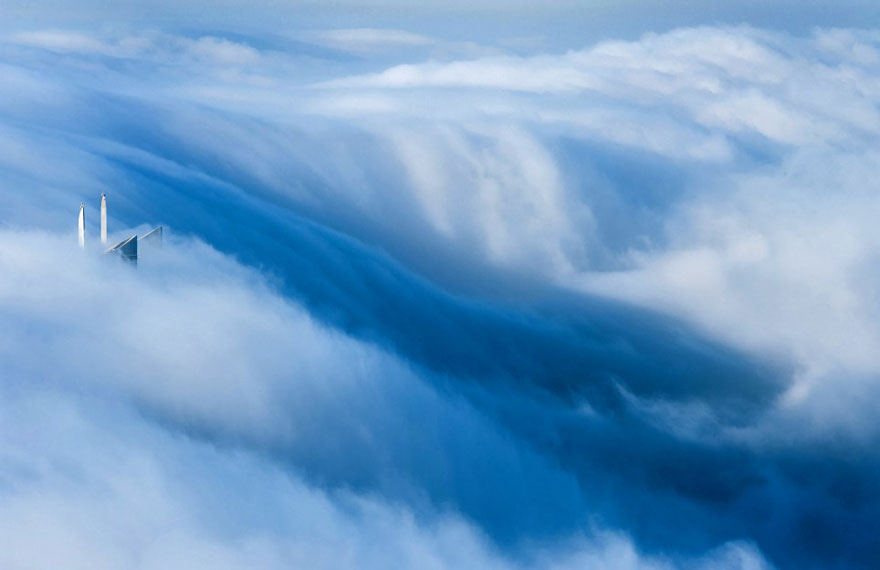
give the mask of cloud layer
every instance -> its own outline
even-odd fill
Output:
[[[459,500],[469,510],[499,509],[495,499],[513,500],[529,517],[558,516],[560,510],[584,508],[573,478],[487,419],[459,396],[437,391],[424,376],[383,351],[344,337],[315,323],[298,307],[284,300],[255,274],[200,243],[175,240],[163,250],[143,251],[137,271],[118,260],[76,250],[63,236],[4,232],[0,238],[5,280],[0,297],[0,315],[16,335],[3,343],[3,492],[3,561],[7,567],[62,564],[72,568],[179,567],[208,563],[224,568],[267,567],[402,567],[559,568],[601,566],[667,568],[667,561],[641,557],[627,538],[611,532],[573,533],[553,549],[531,547],[514,559],[498,551],[481,531],[444,505]],[[732,542],[689,565],[761,563],[753,548]],[[499,496],[480,499],[469,494],[493,487]]]
[[[521,53],[375,27],[275,36],[27,30],[7,34],[0,45],[0,224],[0,318],[9,334],[0,347],[4,415],[0,491],[11,567],[69,559],[84,567],[181,567],[210,560],[220,567],[580,567],[869,568],[880,558],[870,530],[880,511],[878,433],[871,414],[878,395],[880,320],[875,296],[880,243],[874,230],[879,41],[873,32],[823,29],[805,37],[743,27],[686,29],[558,53]],[[144,252],[137,271],[72,244],[76,205],[107,189],[118,236],[139,224],[164,223],[175,231],[168,248]],[[49,526],[55,549],[38,549],[35,530]]]

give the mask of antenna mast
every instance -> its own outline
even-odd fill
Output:
[[[81,203],[81,207],[79,212],[78,221],[78,241],[81,248],[85,248],[85,235],[84,212],[84,203]]]
[[[100,214],[100,235],[101,243],[106,245],[107,241],[107,211],[106,198],[105,193],[102,193],[101,201]]]

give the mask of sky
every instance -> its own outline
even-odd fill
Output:
[[[0,396],[0,568],[191,568],[790,569],[876,568],[880,562],[874,527],[880,515],[880,295],[880,198],[874,176],[880,152],[880,34],[871,2],[495,2],[218,2],[0,2]],[[100,193],[108,197],[110,242],[163,225],[163,247],[142,246],[136,268],[104,253],[97,236]],[[85,205],[86,248],[77,247],[76,216]]]

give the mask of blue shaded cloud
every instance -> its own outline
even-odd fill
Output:
[[[1,361],[12,411],[48,405],[95,411],[72,421],[74,436],[47,455],[51,463],[86,441],[94,455],[69,458],[85,484],[106,487],[107,450],[131,441],[132,470],[113,476],[122,483],[155,476],[165,514],[134,504],[156,528],[178,528],[166,542],[139,526],[135,548],[109,541],[107,559],[82,565],[116,567],[145,549],[161,563],[185,565],[189,549],[229,565],[387,566],[390,559],[418,567],[765,567],[764,555],[779,567],[871,567],[879,557],[869,531],[880,510],[871,402],[875,402],[877,313],[871,300],[878,246],[869,213],[876,199],[866,186],[873,163],[875,36],[837,29],[799,38],[759,30],[698,28],[559,54],[499,55],[389,67],[278,43],[260,45],[241,35],[180,36],[154,32],[119,36],[57,31],[14,33],[2,44],[0,191],[10,208],[3,209],[1,319],[15,334],[2,345]],[[137,273],[74,247],[58,230],[71,224],[77,203],[108,188],[114,228],[164,222],[174,230],[170,248],[145,257]],[[62,485],[42,512],[80,512],[83,489],[52,468],[34,481],[23,475],[38,461],[18,438],[32,430],[49,440],[55,426],[16,416],[3,465],[7,504],[26,512],[29,487]],[[109,525],[132,497],[120,491],[94,517]],[[230,488],[256,500],[222,505]],[[97,539],[73,533],[72,551]],[[256,543],[243,539],[249,527],[262,529]],[[138,467],[138,457],[152,458],[163,467]],[[77,523],[59,527],[60,545]],[[389,558],[374,543],[391,544]]]

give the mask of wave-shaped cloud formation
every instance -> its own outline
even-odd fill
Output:
[[[870,182],[877,151],[880,38],[869,32],[824,29],[804,38],[748,28],[691,28],[557,54],[525,54],[400,31],[364,28],[275,36],[149,32],[118,35],[52,29],[8,33],[0,44],[0,276],[2,431],[0,438],[0,559],[4,566],[173,567],[663,568],[872,568],[880,561],[872,524],[880,515],[878,432],[871,412],[880,399],[877,196]],[[166,248],[144,250],[137,269],[77,245],[73,230],[79,201],[90,203],[107,190],[113,230],[158,222],[172,228]],[[87,238],[96,230],[87,209]]]

